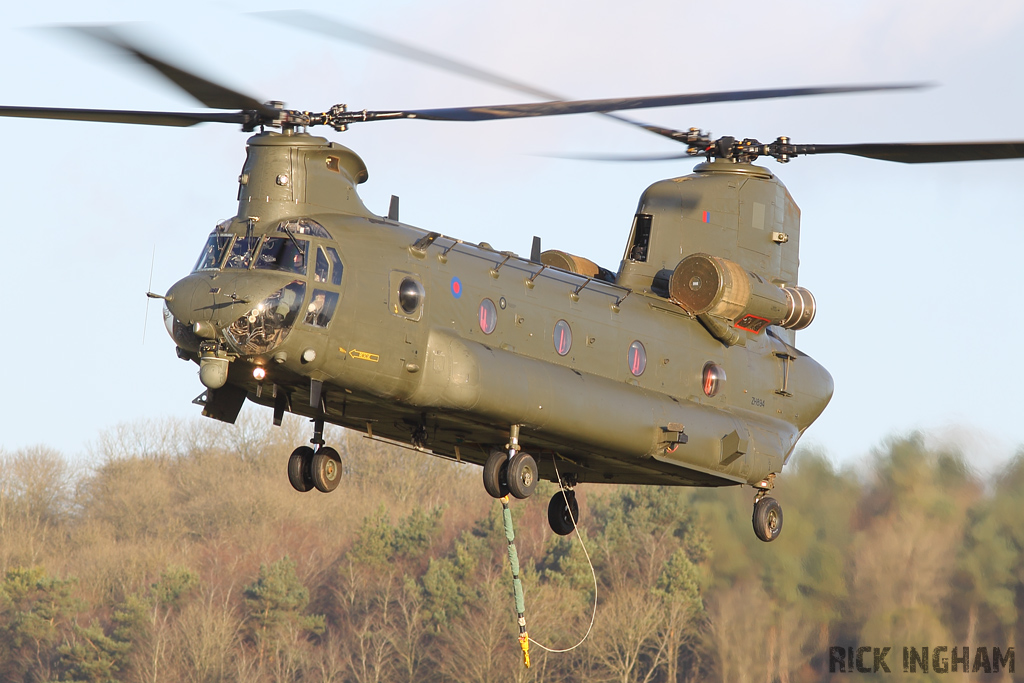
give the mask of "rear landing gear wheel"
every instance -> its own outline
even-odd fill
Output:
[[[507,474],[508,489],[510,494],[519,499],[526,499],[533,493],[538,481],[536,462],[532,456],[524,452],[518,452],[508,461]]]
[[[484,465],[483,472],[483,479],[484,487],[488,494],[495,498],[501,498],[509,494],[507,475],[508,455],[501,450],[493,449]]]
[[[340,456],[335,449],[328,447],[322,447],[312,456],[310,470],[312,483],[320,492],[329,493],[336,489],[342,479],[342,465]]]
[[[563,536],[570,534],[574,529],[573,520],[579,521],[579,507],[574,490],[565,490],[563,495],[563,491],[556,492],[549,502],[548,511],[548,520],[553,533]]]
[[[761,541],[770,542],[774,540],[780,535],[783,524],[783,514],[781,506],[775,499],[767,496],[755,501],[752,518],[753,527],[755,534]]]
[[[314,484],[311,471],[311,466],[314,454],[313,449],[307,446],[303,446],[294,450],[289,458],[288,465],[288,479],[294,489],[300,492],[307,492],[313,488]]]

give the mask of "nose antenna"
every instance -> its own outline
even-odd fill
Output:
[[[146,296],[147,296],[142,339],[142,344],[145,344],[146,333],[148,324],[148,311],[150,298],[164,298],[159,295],[155,295],[152,291],[152,282],[155,263],[155,252],[156,246],[154,243],[151,259],[151,268],[149,278],[149,282],[147,287]]]

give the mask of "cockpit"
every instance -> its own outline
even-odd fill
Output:
[[[282,222],[275,231],[282,235],[252,236],[236,236],[225,232],[228,222],[222,223],[209,237],[195,266],[193,271],[228,269],[256,269],[288,272],[306,276],[308,272],[311,258],[309,240],[298,237],[299,235],[331,240],[331,235],[322,225],[310,219],[302,218]],[[327,282],[328,274],[333,268],[336,272],[332,280],[333,285],[340,284],[341,262],[335,248],[321,246],[316,249],[314,277],[318,282]]]
[[[243,270],[280,272],[295,275],[296,279],[257,302],[248,311],[222,330],[229,344],[244,355],[265,354],[282,343],[296,323],[322,329],[327,328],[336,310],[340,295],[337,289],[342,283],[343,264],[337,250],[321,240],[332,240],[330,233],[320,224],[309,218],[287,220],[279,224],[274,232],[263,236],[238,235],[227,232],[230,222],[222,223],[209,237],[192,272],[220,270],[227,272]]]

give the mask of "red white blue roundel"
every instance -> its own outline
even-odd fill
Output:
[[[462,285],[460,279],[457,277],[453,277],[451,281],[450,289],[452,294],[454,298],[459,299],[462,294]]]

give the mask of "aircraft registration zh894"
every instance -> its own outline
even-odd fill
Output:
[[[193,270],[163,294],[165,322],[179,357],[199,365],[203,415],[233,423],[246,400],[272,408],[275,425],[289,412],[312,419],[312,446],[298,446],[288,459],[287,477],[298,492],[335,490],[344,471],[338,452],[323,441],[324,424],[336,424],[450,459],[482,465],[484,488],[494,497],[528,498],[541,478],[560,484],[548,507],[550,527],[558,534],[570,534],[580,513],[572,488],[581,483],[755,487],[753,529],[760,540],[773,541],[782,530],[782,506],[768,494],[802,434],[824,410],[834,390],[827,370],[795,347],[795,331],[807,327],[816,315],[813,295],[798,284],[800,210],[776,174],[753,163],[761,155],[785,162],[799,155],[837,153],[908,163],[1023,157],[1024,142],[800,145],[781,137],[769,144],[640,124],[609,112],[627,109],[909,88],[903,85],[817,87],[572,101],[336,24],[317,28],[446,69],[549,98],[536,104],[393,111],[349,111],[341,104],[322,114],[288,109],[280,102],[264,103],[159,60],[110,28],[78,29],[143,61],[214,111],[172,112],[0,107],[0,115],[185,127],[204,122],[235,123],[252,135],[239,179],[237,215],[215,226]],[[575,254],[541,250],[538,237],[529,258],[401,223],[395,198],[387,216],[374,215],[361,201],[356,187],[368,179],[367,167],[355,151],[306,131],[325,124],[340,132],[355,123],[395,119],[471,121],[598,112],[686,145],[685,152],[661,158],[705,158],[689,175],[655,182],[642,194],[617,272]],[[278,17],[310,29],[308,14]]]

